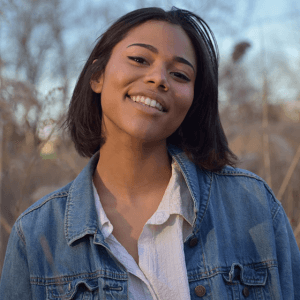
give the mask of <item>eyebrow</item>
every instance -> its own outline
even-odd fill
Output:
[[[128,46],[126,47],[128,48],[132,46],[138,46],[143,47],[150,50],[151,51],[156,54],[158,54],[158,49],[151,45],[140,43],[135,43]],[[178,62],[181,63],[185,64],[191,67],[195,73],[196,73],[193,65],[187,60],[181,57],[175,56],[174,55],[173,60]]]

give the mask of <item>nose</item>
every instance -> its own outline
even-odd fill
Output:
[[[165,91],[168,91],[169,89],[169,85],[167,77],[167,70],[162,66],[158,66],[154,67],[153,65],[153,68],[149,69],[149,71],[146,75],[144,79],[144,82],[148,84],[151,84],[159,89],[161,89]]]

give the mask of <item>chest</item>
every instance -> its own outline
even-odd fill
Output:
[[[150,209],[131,210],[130,212],[123,212],[115,210],[108,209],[104,209],[107,216],[113,226],[113,231],[112,233],[119,243],[126,249],[129,254],[133,257],[137,264],[139,264],[138,244],[138,240],[141,234],[146,223],[156,211],[157,207],[154,207]]]

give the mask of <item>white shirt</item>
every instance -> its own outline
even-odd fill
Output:
[[[121,244],[117,240],[113,235],[113,227],[106,215],[101,203],[95,186],[93,184],[94,192],[95,202],[102,233],[114,256],[126,267],[129,277],[129,299],[132,300],[175,300],[186,300],[190,299],[190,293],[184,254],[184,242],[186,238],[192,231],[192,227],[195,217],[193,201],[184,179],[177,164],[173,159],[172,164],[172,176],[162,199],[157,210],[146,223],[138,240],[139,265]]]

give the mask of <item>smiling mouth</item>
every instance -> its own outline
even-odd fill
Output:
[[[126,97],[127,97],[131,100],[139,104],[153,108],[159,110],[161,112],[166,112],[166,111],[160,103],[155,100],[148,97],[142,96],[129,96],[127,93]]]

